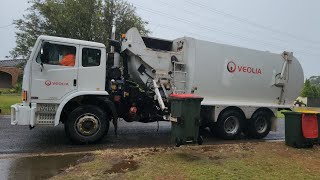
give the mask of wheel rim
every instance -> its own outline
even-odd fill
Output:
[[[231,116],[227,118],[224,123],[224,131],[229,134],[233,134],[237,133],[238,130],[240,125],[239,124],[239,120],[238,118],[234,116]]]
[[[264,133],[266,130],[268,125],[267,122],[266,118],[262,117],[261,117],[257,118],[257,119],[255,123],[255,127],[257,132],[260,133]]]
[[[75,124],[75,128],[78,133],[84,136],[89,136],[93,135],[98,132],[98,131],[100,128],[100,122],[98,117],[92,114],[85,114],[81,116],[77,119],[77,120]]]

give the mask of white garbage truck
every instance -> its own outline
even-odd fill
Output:
[[[201,106],[201,128],[209,127],[211,131],[224,139],[234,139],[243,133],[252,138],[262,138],[266,136],[275,122],[275,115],[278,110],[290,108],[302,89],[304,81],[304,76],[302,68],[298,60],[294,57],[292,52],[285,52],[277,54],[200,40],[188,37],[184,37],[173,40],[167,40],[149,37],[143,37],[136,28],[132,28],[118,40],[111,38],[110,43],[111,49],[108,54],[105,44],[65,38],[48,36],[39,36],[33,48],[24,70],[23,82],[22,103],[11,106],[11,125],[27,125],[33,127],[42,125],[51,126],[56,126],[63,123],[68,137],[75,143],[92,143],[101,139],[108,131],[110,122],[114,124],[116,134],[118,118],[121,118],[128,122],[136,121],[146,123],[158,121],[175,121],[170,115],[170,106],[168,98],[171,94],[193,93],[204,97]],[[70,62],[64,64],[65,59]],[[113,38],[115,32],[113,27]]]

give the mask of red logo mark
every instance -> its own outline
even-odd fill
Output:
[[[48,86],[68,86],[69,84],[70,83],[64,82],[57,82],[55,81],[53,82],[49,80],[47,80],[46,82],[45,80],[45,85]]]
[[[231,73],[239,72],[242,73],[257,74],[257,75],[262,74],[262,69],[248,66],[237,65],[232,61],[230,61],[227,65],[227,70]]]
[[[227,65],[227,69],[230,73],[234,73],[236,70],[236,64],[232,61],[230,61]]]
[[[46,82],[45,80],[45,85],[48,86],[52,85],[51,84],[51,81],[47,80]]]

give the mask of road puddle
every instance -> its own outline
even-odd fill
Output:
[[[31,180],[42,179],[46,179],[54,176],[62,172],[69,167],[77,164],[83,161],[80,159],[85,159],[89,155],[81,154],[70,154],[68,155],[32,156],[33,157],[9,158],[0,158],[0,179],[26,179]]]

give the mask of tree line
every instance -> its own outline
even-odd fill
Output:
[[[306,79],[303,90],[302,89],[301,96],[303,97],[320,98],[320,76],[313,76],[308,79]]]
[[[104,43],[108,48],[108,40],[110,37],[113,22],[117,27],[117,34],[119,38],[121,33],[125,33],[129,28],[134,27],[138,28],[143,35],[147,35],[150,31],[146,28],[147,22],[137,15],[135,7],[123,0],[29,0],[30,6],[22,19],[18,19],[13,22],[17,30],[16,35],[16,46],[10,53],[12,57],[27,57],[29,54],[36,40],[39,35],[47,35],[71,38],[99,42]]]

